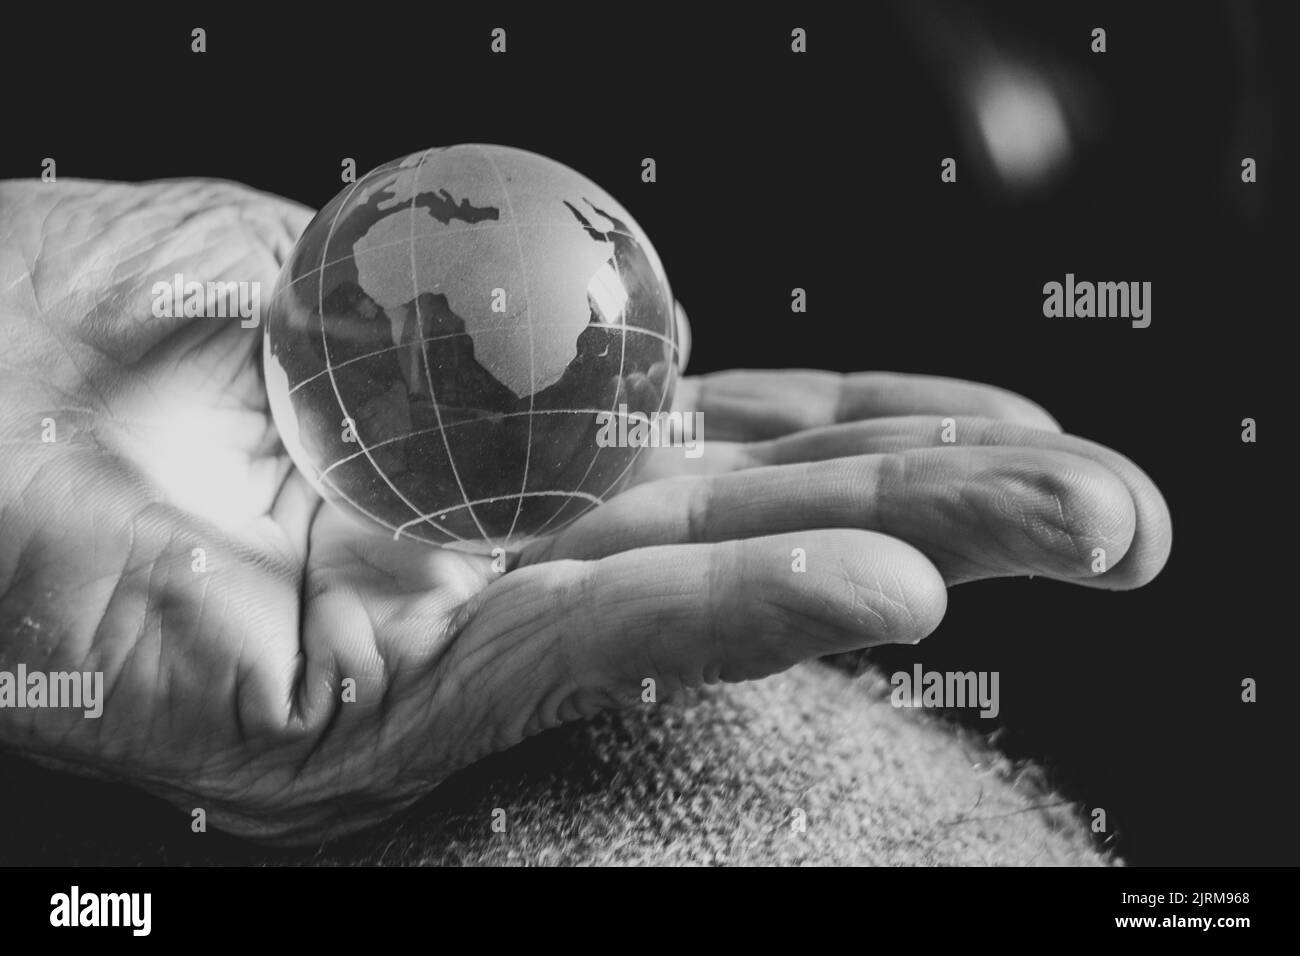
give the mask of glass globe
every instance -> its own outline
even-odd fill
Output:
[[[478,550],[512,546],[557,531],[625,486],[644,447],[608,440],[628,430],[604,427],[614,420],[668,411],[678,370],[674,303],[662,265],[642,230],[615,200],[584,176],[544,156],[500,145],[461,145],[427,150],[381,166],[347,187],[318,213],[299,240],[280,274],[264,323],[264,370],[273,419],[294,462],[327,501],[398,536]]]

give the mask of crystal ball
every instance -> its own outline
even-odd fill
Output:
[[[653,417],[669,408],[679,367],[674,303],[663,266],[643,231],[619,203],[583,175],[542,155],[503,146],[472,144],[429,149],[380,166],[346,187],[313,218],[283,266],[264,319],[263,361],[269,402],[280,436],[294,463],[328,502],[395,536],[478,551],[511,546],[557,531],[620,490],[630,479],[645,445],[609,440],[630,430],[606,427],[617,418]]]

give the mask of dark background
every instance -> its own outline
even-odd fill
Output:
[[[429,145],[500,142],[546,153],[597,180],[629,209],[653,239],[694,327],[693,372],[744,366],[908,370],[993,382],[1041,401],[1067,428],[1132,456],[1162,488],[1174,515],[1175,549],[1164,574],[1144,591],[1113,594],[1039,580],[995,581],[956,589],[942,628],[922,646],[876,653],[886,667],[1001,671],[1001,747],[1044,763],[1066,795],[1106,810],[1114,844],[1134,864],[1296,863],[1294,625],[1287,607],[1295,495],[1285,469],[1294,440],[1281,398],[1291,392],[1296,254],[1298,26],[1294,3],[909,3],[816,14],[802,5],[727,15],[623,5],[531,15],[365,5],[336,18],[320,8],[284,24],[205,11],[133,23],[52,18],[0,38],[6,106],[0,177],[33,177],[51,155],[61,176],[130,180],[185,176],[231,178],[320,207],[338,190],[341,159],[355,157],[359,172]],[[1024,190],[1002,178],[970,126],[969,77],[987,62],[1018,62],[1055,84],[1074,144],[1061,175]],[[125,789],[69,781],[3,758],[0,806],[2,825],[42,833],[93,805],[95,818],[145,828],[151,802]],[[1152,281],[1153,325],[1141,331],[1120,320],[1043,318],[1041,285],[1069,272],[1081,279]],[[809,54],[789,53],[791,26],[809,30]],[[492,27],[508,29],[508,55],[489,54]],[[790,289],[808,289],[808,314],[790,315]],[[191,27],[208,29],[208,53],[189,53]],[[1258,419],[1260,443],[1242,444],[1240,420]],[[1259,183],[1240,182],[1241,157],[1257,159]],[[1259,680],[1259,703],[1240,703],[1240,681]],[[1092,27],[1107,28],[1108,53],[1089,52]],[[957,158],[958,183],[940,183],[939,161]],[[658,183],[640,182],[644,156],[657,159]],[[79,856],[60,842],[42,860],[61,863]]]

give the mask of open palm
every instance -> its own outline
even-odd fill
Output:
[[[233,183],[179,181],[137,186],[82,182],[0,184],[0,669],[103,671],[107,699],[98,721],[69,710],[0,710],[0,742],[45,762],[132,780],[232,831],[268,840],[305,841],[357,828],[394,812],[461,767],[542,729],[610,707],[643,705],[649,680],[659,702],[683,686],[757,678],[826,652],[924,638],[943,617],[947,585],[985,577],[1034,573],[1111,589],[1138,586],[1158,573],[1170,549],[1169,515],[1154,485],[1125,457],[1061,431],[1037,406],[999,389],[949,380],[873,373],[733,372],[682,381],[677,407],[703,411],[709,450],[697,461],[668,448],[647,452],[638,485],[514,557],[503,575],[490,560],[369,531],[323,503],[287,459],[272,423],[258,369],[262,332],[232,319],[154,317],[151,288],[180,272],[187,280],[259,282],[266,296],[311,211]],[[939,421],[954,418],[959,441],[941,442]]]

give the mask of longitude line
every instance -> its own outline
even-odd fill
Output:
[[[454,461],[445,429],[443,429],[442,417],[432,379],[431,366],[427,346],[422,337],[421,346],[426,376],[436,420],[442,435],[444,446],[453,475],[471,516],[485,543],[492,547],[492,542],[469,503],[469,499]],[[431,150],[426,150],[416,167],[413,180],[411,201],[409,211],[411,220],[410,241],[410,252],[413,298],[417,319],[417,328],[423,333],[422,316],[419,303],[420,292],[415,249],[415,205],[420,189],[419,175]]]
[[[394,493],[418,516],[420,512],[393,483],[373,459],[355,423],[348,412],[339,389],[329,353],[328,337],[325,331],[325,321],[323,305],[324,285],[324,275],[322,271],[318,285],[318,317],[321,323],[322,343],[325,356],[326,367],[339,408],[345,419],[354,423],[353,431],[363,451],[372,466]],[[353,184],[330,225],[322,250],[322,263],[326,257],[338,222],[352,194],[367,177],[363,177]],[[459,540],[465,539],[429,519],[424,519],[438,530]],[[357,504],[335,485],[341,496],[351,504]]]
[[[508,214],[513,226],[523,285],[524,308],[528,326],[530,363],[529,412],[526,451],[520,495],[512,522],[505,536],[506,542],[510,539],[517,525],[528,483],[528,475],[530,470],[536,386],[535,354],[533,320],[528,293],[528,283],[529,277],[520,234],[508,189],[495,161],[485,149],[479,146],[479,151],[491,167],[504,196]]]
[[[626,354],[627,316],[627,309],[625,305],[623,316],[620,355],[620,364],[618,374],[615,380],[614,395],[610,411],[614,414],[617,410],[620,391],[622,385]],[[568,506],[569,502],[565,502],[533,533],[539,536],[551,525],[564,509]],[[582,488],[593,469],[602,449],[598,445],[577,487]]]
[[[625,467],[614,480],[598,497],[603,503],[605,496],[621,482],[624,477],[635,464],[647,446],[641,445],[636,451]],[[677,344],[677,327],[673,296],[665,280],[664,289],[667,295],[668,308],[672,310],[671,339],[665,339],[669,345],[673,347],[674,353],[680,354]],[[665,369],[665,387],[662,391],[660,403],[653,417],[657,419],[662,411],[670,390],[667,387],[668,379],[674,370],[671,366]],[[562,523],[560,530],[581,515],[576,515]]]

